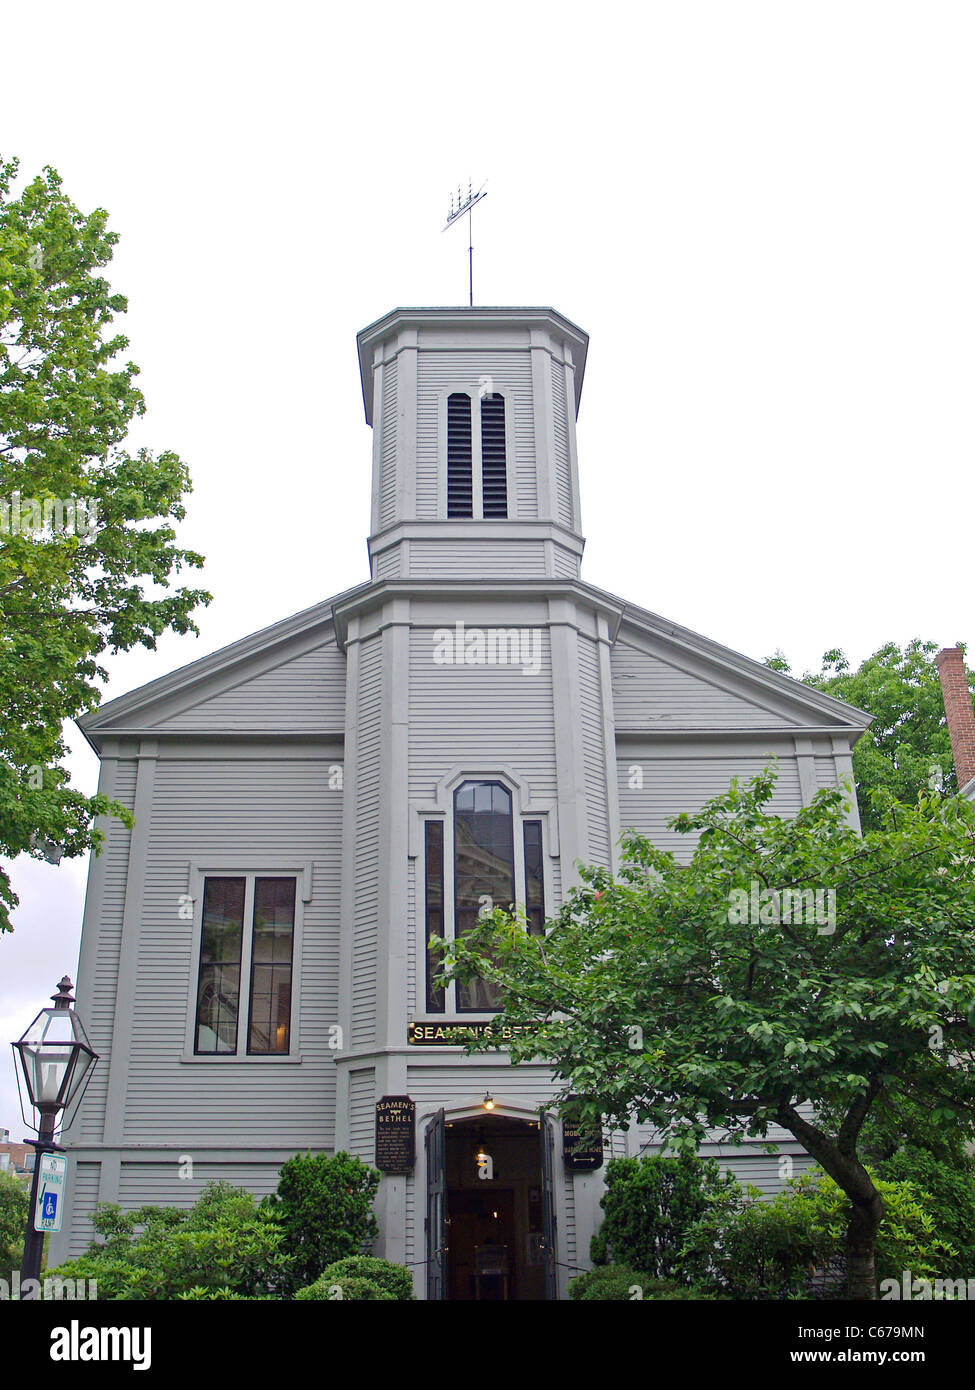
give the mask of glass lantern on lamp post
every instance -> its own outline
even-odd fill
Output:
[[[79,1102],[97,1059],[80,1019],[72,1009],[71,981],[66,975],[60,982],[52,1007],[41,1010],[18,1041],[11,1045],[18,1056],[31,1105],[40,1115],[37,1140],[24,1140],[36,1151],[21,1277],[24,1284],[29,1280],[39,1281],[45,1231],[36,1229],[35,1215],[43,1153],[62,1151],[54,1138],[59,1116],[77,1097]]]

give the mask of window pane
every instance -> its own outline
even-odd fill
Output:
[[[511,794],[499,783],[465,783],[455,794],[455,934],[459,936],[473,927],[480,913],[489,911],[496,906],[508,909],[514,901],[514,863]],[[457,985],[458,1009],[462,1011],[494,1010],[500,1008],[500,1000],[494,987],[483,981],[475,981],[465,986]]]
[[[427,821],[425,829],[426,940],[435,935],[443,937],[444,933],[443,904],[443,842],[444,826],[442,821]],[[435,989],[432,983],[442,964],[441,957],[428,949],[426,968],[426,1009],[431,1012],[443,1012],[445,1007],[445,994],[443,988]]]
[[[531,934],[540,935],[544,933],[545,910],[544,899],[544,880],[542,850],[542,826],[540,821],[525,821],[524,826],[524,846],[526,889],[526,913]]]
[[[291,988],[296,886],[294,878],[257,878],[255,882],[250,1005],[248,1024],[248,1052],[252,1054],[288,1053],[290,1048]]]
[[[241,878],[209,878],[205,881],[194,1051],[199,1054],[235,1052],[239,1006],[240,972],[245,880]]]

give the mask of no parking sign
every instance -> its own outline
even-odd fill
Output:
[[[57,1232],[61,1230],[67,1163],[67,1158],[61,1155],[43,1154],[39,1156],[40,1172],[33,1224],[36,1231],[49,1232]]]

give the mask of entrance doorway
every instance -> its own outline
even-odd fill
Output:
[[[442,1111],[427,1130],[428,1186],[428,1297],[463,1301],[522,1301],[555,1298],[555,1227],[553,1203],[551,1123],[542,1116],[535,1122],[497,1114],[445,1121]]]

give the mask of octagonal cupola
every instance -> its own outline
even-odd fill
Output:
[[[580,524],[575,424],[580,400],[588,339],[583,331],[550,308],[424,308],[395,310],[357,335],[366,418],[374,432],[370,565],[373,579],[420,578],[578,577],[583,544]]]

